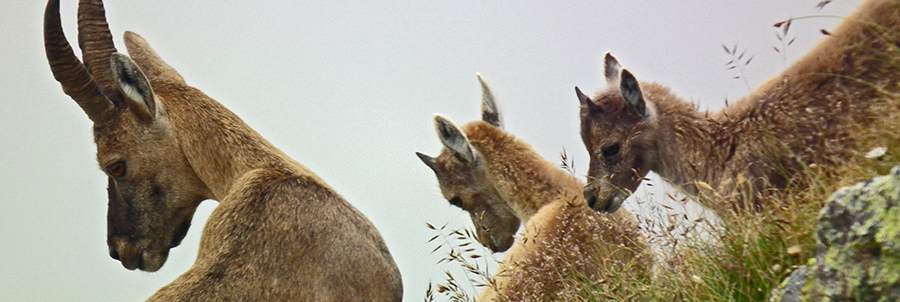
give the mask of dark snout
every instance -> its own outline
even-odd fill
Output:
[[[124,267],[129,270],[140,270],[150,272],[158,271],[166,261],[170,249],[180,244],[188,232],[194,208],[183,208],[171,214],[165,212],[159,213],[151,211],[142,213],[136,205],[149,199],[154,204],[163,204],[152,196],[164,196],[153,189],[150,194],[140,195],[143,191],[130,184],[120,185],[110,178],[108,189],[109,202],[107,220],[107,243],[110,257],[121,262]]]
[[[143,271],[154,272],[160,269],[167,259],[169,249],[178,246],[185,237],[190,226],[190,221],[186,221],[177,230],[171,240],[170,246],[152,251],[145,249],[139,248],[138,245],[131,242],[124,236],[120,236],[108,239],[108,249],[110,257],[121,262],[124,267],[129,270],[139,269]]]
[[[506,251],[513,245],[514,241],[514,237],[512,237],[508,240],[504,240],[499,242],[495,241],[492,240],[492,241],[488,246],[491,251],[495,253],[504,252]]]
[[[598,212],[613,213],[619,209],[624,201],[625,197],[616,190],[604,190],[597,185],[592,183],[587,185],[584,190],[584,199],[589,207]]]
[[[131,270],[137,269],[149,272],[155,272],[159,270],[165,262],[167,258],[169,249],[167,248],[159,250],[150,250],[145,248],[141,248],[137,245],[130,242],[125,237],[116,237],[108,241],[109,254],[113,259],[118,260],[126,269]]]
[[[144,266],[142,254],[136,246],[126,241],[126,239],[119,237],[108,241],[109,254],[114,260],[119,260],[124,267],[129,270],[134,270],[140,268],[144,270],[142,267]]]
[[[515,237],[514,235],[517,228],[510,231],[506,231],[507,233],[502,234],[496,230],[487,231],[487,230],[480,229],[476,226],[479,231],[476,232],[477,235],[476,240],[481,244],[489,249],[494,253],[505,252],[515,243]]]

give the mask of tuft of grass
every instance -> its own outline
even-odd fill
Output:
[[[652,253],[645,248],[643,236],[634,224],[612,223],[609,215],[597,213],[585,207],[581,198],[574,198],[565,205],[553,223],[554,227],[542,230],[529,244],[531,248],[524,257],[506,265],[515,267],[509,270],[511,283],[505,286],[507,294],[501,301],[593,301],[600,297],[604,300],[626,301],[649,289],[650,273],[654,261]],[[608,234],[618,234],[614,238]]]

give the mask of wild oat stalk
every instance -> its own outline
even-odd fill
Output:
[[[742,80],[749,92],[751,88],[749,82],[746,78],[745,73],[745,69],[755,57],[751,56],[746,56],[746,48],[742,50],[738,54],[738,46],[735,42],[730,48],[726,45],[722,43],[722,47],[725,51],[731,58],[726,64],[726,70],[737,70],[739,74],[731,78],[735,79]]]
[[[446,224],[438,228],[427,222],[426,227],[438,233],[427,241],[430,243],[438,242],[432,253],[446,251],[447,255],[438,261],[438,265],[446,263],[457,264],[463,272],[464,278],[459,277],[448,270],[444,270],[446,278],[442,283],[430,283],[425,294],[425,301],[429,302],[434,300],[435,291],[448,297],[450,301],[475,301],[475,293],[481,288],[492,282],[492,275],[488,272],[491,262],[498,263],[491,251],[481,245],[478,241],[475,233],[467,229],[448,230]]]
[[[570,159],[567,155],[567,153],[564,148],[560,154],[560,159],[561,161],[560,168],[574,176],[576,175],[574,158]]]
[[[782,56],[784,66],[786,69],[788,65],[787,58],[787,48],[795,41],[796,37],[788,37],[789,30],[791,26],[794,19],[792,18],[785,21],[779,22],[774,25],[778,29],[776,32],[776,36],[781,45],[779,46],[773,46],[773,49]]]

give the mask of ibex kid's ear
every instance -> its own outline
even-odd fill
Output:
[[[581,105],[582,112],[590,114],[591,113],[601,113],[602,111],[600,107],[598,106],[576,86],[575,89],[576,93]]]
[[[422,153],[416,151],[416,155],[430,168],[434,171],[436,172],[435,165],[435,159],[432,157]]]
[[[629,112],[637,117],[648,117],[649,115],[642,94],[639,83],[633,75],[627,70],[622,70],[621,76],[620,89],[628,110]]]
[[[152,121],[155,117],[157,105],[154,94],[148,80],[132,59],[125,55],[118,53],[113,53],[110,58],[113,73],[120,90],[131,108],[139,118],[145,121]]]
[[[620,74],[621,66],[614,56],[612,56],[610,52],[606,52],[604,56],[604,72],[607,83],[613,83],[619,79]]]
[[[476,74],[482,89],[482,101],[481,105],[482,113],[482,120],[494,126],[503,129],[503,123],[498,105],[495,100],[494,94],[483,78],[478,72]]]
[[[471,164],[475,163],[475,153],[465,134],[456,126],[446,118],[440,115],[435,115],[434,121],[437,132],[443,145],[459,160],[464,163]]]

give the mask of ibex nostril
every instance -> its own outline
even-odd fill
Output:
[[[120,260],[120,257],[116,248],[112,246],[109,246],[108,248],[110,257],[116,260]]]
[[[593,209],[595,206],[598,200],[593,188],[589,186],[584,188],[584,198],[588,206]]]
[[[139,269],[144,270],[145,268],[145,263],[143,258],[143,254],[138,254],[137,256],[132,259],[132,266]]]
[[[601,211],[607,213],[611,213],[615,212],[618,208],[619,207],[615,205],[615,199],[616,198],[613,197],[609,198]]]

